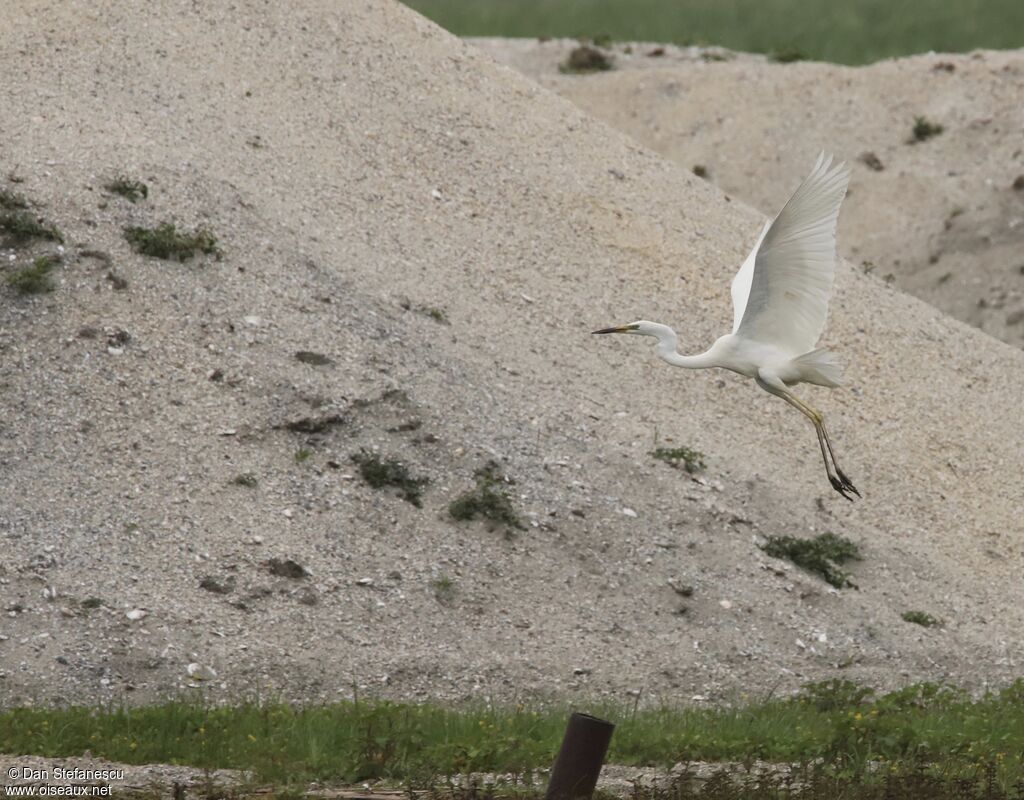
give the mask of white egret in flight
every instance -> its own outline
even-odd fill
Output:
[[[731,292],[734,308],[733,332],[718,338],[706,352],[688,357],[676,352],[677,335],[669,326],[642,320],[630,324],[598,330],[596,334],[625,333],[657,338],[657,355],[670,364],[691,369],[720,367],[754,379],[763,390],[783,398],[813,422],[830,485],[848,501],[860,493],[839,467],[821,414],[798,398],[787,387],[803,382],[832,388],[840,385],[841,369],[831,352],[815,347],[825,324],[829,297],[833,286],[836,262],[835,233],[840,206],[851,174],[845,162],[832,166],[832,157],[821,154],[809,176],[803,181],[772,223],[768,224],[732,282]]]

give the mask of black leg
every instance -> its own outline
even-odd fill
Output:
[[[814,425],[830,485],[847,500],[854,501],[850,492],[861,498],[859,492],[850,480],[840,469],[836,463],[831,444],[820,413],[808,406],[791,393],[780,383],[769,382],[758,376],[755,380],[762,389],[785,400],[810,419]]]
[[[825,444],[831,457],[835,472],[839,480],[845,489],[851,491],[859,497],[861,497],[860,493],[849,478],[844,474],[838,465],[834,453],[827,431],[822,421],[821,426],[821,432],[824,437]]]

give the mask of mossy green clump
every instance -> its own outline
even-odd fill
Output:
[[[649,454],[653,457],[677,467],[682,465],[688,473],[694,474],[705,469],[704,454],[696,450],[686,447],[676,448],[657,448]]]
[[[925,627],[934,627],[942,624],[941,620],[924,611],[906,611],[901,616],[902,620]]]
[[[378,456],[365,450],[351,456],[352,461],[358,465],[361,477],[373,488],[397,487],[403,499],[417,507],[422,507],[422,489],[430,482],[427,477],[413,478],[405,465],[398,461],[389,459],[382,459]]]
[[[196,251],[209,255],[214,255],[219,258],[221,254],[214,234],[205,228],[200,228],[190,234],[179,232],[173,223],[164,223],[156,228],[128,227],[124,229],[124,236],[134,251],[141,254],[167,260],[183,261],[193,257]]]
[[[481,517],[494,523],[503,524],[521,530],[525,529],[514,509],[507,493],[498,486],[504,480],[499,471],[499,465],[493,459],[473,473],[477,485],[474,489],[461,495],[450,503],[448,509],[451,518],[461,521],[470,520]]]
[[[567,59],[559,68],[562,73],[577,74],[611,70],[613,66],[612,57],[599,49],[588,45],[581,45],[572,50]]]
[[[21,195],[6,189],[0,189],[0,208],[7,210],[27,209],[28,205],[26,199]]]
[[[861,556],[858,546],[847,538],[830,533],[823,533],[811,539],[801,539],[791,536],[769,536],[766,544],[758,546],[769,556],[786,559],[809,572],[819,575],[832,586],[839,588],[851,587],[858,588],[850,579],[849,574],[840,569],[840,565],[852,560],[860,560]]]
[[[53,284],[49,276],[50,271],[61,262],[61,257],[54,255],[45,255],[35,258],[32,266],[11,274],[7,278],[7,283],[19,293],[23,295],[44,293],[53,291]]]
[[[131,202],[135,203],[140,199],[146,199],[148,196],[148,186],[144,183],[140,181],[130,179],[124,176],[120,176],[115,179],[105,184],[103,188],[108,191],[126,198]]]
[[[923,116],[916,116],[912,130],[914,142],[921,142],[938,135],[944,131],[944,127],[940,124],[931,122]]]
[[[5,244],[12,245],[22,244],[35,239],[41,239],[63,243],[63,236],[55,227],[45,225],[26,212],[14,210],[0,213],[0,234],[3,238]]]
[[[446,575],[441,575],[430,582],[430,584],[436,600],[443,605],[448,605],[452,603],[455,597],[456,591],[456,585],[454,580],[450,577]]]

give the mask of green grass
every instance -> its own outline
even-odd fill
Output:
[[[143,182],[131,179],[124,176],[120,176],[115,179],[105,184],[103,188],[108,191],[119,195],[129,200],[130,202],[135,203],[140,199],[144,199],[148,197],[148,186]]]
[[[0,188],[0,209],[11,210],[26,209],[28,205],[26,200],[23,196],[5,188]]]
[[[13,273],[7,276],[6,280],[9,285],[22,295],[47,293],[53,291],[53,285],[49,275],[50,271],[57,265],[61,263],[61,257],[54,255],[43,255],[35,259],[32,266]]]
[[[405,0],[407,4],[459,35],[596,37],[603,34],[618,42],[637,40],[686,44],[715,44],[738,50],[772,54],[798,53],[806,58],[850,64],[868,63],[883,58],[933,50],[961,52],[977,48],[1014,48],[1024,45],[1024,4],[1016,0],[856,0],[844,3],[831,0],[695,0],[637,0],[627,3],[616,0],[515,0]]]
[[[450,577],[446,575],[442,575],[430,581],[430,585],[436,600],[443,605],[449,605],[454,601],[457,590],[455,581]]]
[[[296,707],[269,702],[214,707],[191,700],[137,708],[19,708],[0,711],[0,753],[64,757],[91,751],[95,757],[136,764],[167,763],[250,770],[257,783],[293,784],[310,781],[358,781],[378,778],[414,782],[474,771],[522,774],[552,765],[569,710],[560,706],[532,709],[497,705],[453,708],[372,701]],[[664,766],[696,760],[749,762],[755,759],[800,764],[805,770],[869,783],[879,765],[902,771],[938,770],[948,777],[970,775],[990,763],[1004,786],[1022,777],[1021,754],[1024,750],[1024,678],[999,692],[973,700],[957,689],[924,683],[879,696],[844,681],[810,685],[798,697],[745,704],[734,708],[663,708],[638,711],[614,704],[588,710],[617,724],[606,763]]]
[[[926,612],[913,610],[902,613],[901,617],[904,621],[919,625],[923,627],[933,627],[942,625],[941,620]]]
[[[407,467],[399,461],[391,459],[383,459],[367,450],[362,450],[352,456],[352,461],[358,465],[361,477],[373,488],[395,487],[399,489],[401,497],[416,507],[422,507],[422,490],[430,482],[427,477],[415,478],[410,474]]]
[[[34,239],[39,239],[63,243],[63,236],[56,227],[39,222],[35,217],[26,212],[14,210],[0,213],[0,240],[7,246],[19,245],[24,244]]]
[[[913,142],[921,142],[938,135],[944,131],[944,127],[941,124],[933,123],[922,116],[916,116],[912,130]]]
[[[769,536],[766,544],[759,546],[767,555],[777,558],[787,559],[798,566],[821,577],[831,585],[840,588],[849,587],[856,588],[848,573],[842,570],[839,565],[861,558],[858,546],[847,538],[830,533],[823,533],[811,539],[801,539],[790,536]]]
[[[688,473],[694,474],[705,469],[704,454],[696,450],[686,447],[676,448],[657,448],[649,454],[653,457],[677,467],[682,465]]]
[[[201,228],[190,234],[179,232],[173,223],[164,223],[156,228],[128,227],[124,229],[124,236],[134,251],[141,254],[162,259],[182,261],[193,257],[196,251],[220,258],[221,252],[217,246],[216,237],[208,230]]]
[[[510,529],[525,529],[507,493],[501,486],[505,479],[499,472],[500,466],[494,461],[490,461],[482,467],[476,470],[474,474],[476,485],[474,489],[464,493],[451,502],[448,508],[449,514],[454,520],[465,521],[481,517],[493,523],[505,525]]]

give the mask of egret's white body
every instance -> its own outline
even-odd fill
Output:
[[[814,422],[830,485],[848,499],[858,491],[837,465],[821,414],[798,399],[787,387],[803,382],[829,387],[840,386],[841,370],[829,351],[815,347],[824,327],[835,274],[835,232],[840,206],[847,188],[850,172],[844,162],[833,166],[831,158],[821,154],[812,170],[772,223],[767,224],[733,281],[731,290],[734,308],[733,332],[718,338],[706,352],[688,357],[677,352],[677,334],[668,326],[643,320],[627,325],[599,330],[594,333],[626,333],[657,338],[656,354],[670,364],[686,368],[725,368],[755,380],[761,388],[786,400]]]

